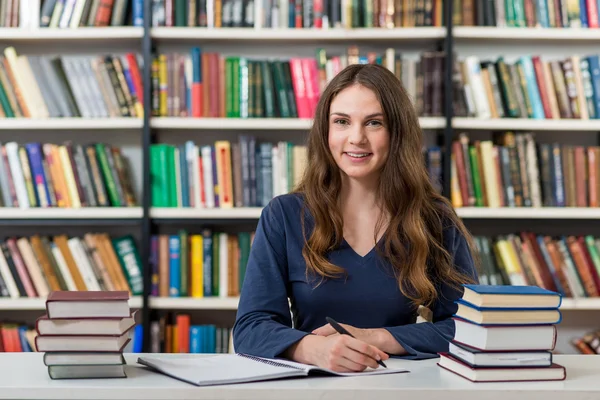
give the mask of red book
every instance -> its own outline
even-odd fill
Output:
[[[128,302],[130,294],[126,291],[54,291],[48,295],[46,303],[47,314],[49,318],[97,318],[104,317],[121,318],[129,317],[131,314]]]
[[[177,315],[176,320],[177,327],[178,343],[179,346],[178,351],[180,353],[189,353],[190,349],[189,347],[190,339],[189,333],[190,331],[190,316],[186,314]]]

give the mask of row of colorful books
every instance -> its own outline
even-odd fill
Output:
[[[476,250],[481,261],[480,282],[493,285],[532,285],[556,292],[566,297],[573,298],[596,297],[600,296],[600,239],[591,235],[566,235],[554,236],[524,231],[514,234],[500,235],[492,238],[480,236],[474,236]]]
[[[152,12],[152,26],[199,27],[219,28],[234,27],[274,28],[370,28],[375,27],[390,28],[422,26],[441,26],[443,18],[442,0],[433,0],[425,2],[384,2],[368,0],[360,0],[352,2],[313,0],[276,0],[258,5],[240,0],[202,0],[188,4],[174,0],[153,3]]]
[[[151,189],[153,206],[160,207],[229,208],[234,207],[266,206],[273,197],[290,192],[300,180],[306,166],[306,146],[293,145],[289,142],[267,143],[256,143],[255,137],[240,134],[238,142],[221,140],[212,145],[199,146],[191,141],[179,146],[163,144],[152,145],[150,150],[151,158]]]
[[[157,320],[151,322],[150,335],[150,352],[157,353],[229,353],[233,351],[232,340],[231,336],[232,328],[213,324],[193,324],[190,314],[168,312]]]
[[[30,297],[45,297],[53,291],[112,291],[117,290],[126,291],[134,295],[141,295],[143,282],[142,275],[142,266],[136,244],[131,236],[122,236],[111,239],[106,233],[86,233],[83,238],[60,235],[51,237],[36,235],[29,237],[11,237],[0,243],[0,296],[9,298]]]
[[[121,55],[109,54],[98,56],[76,55],[48,56],[18,55],[14,47],[10,46],[3,49],[3,57],[0,57],[0,117],[13,118],[42,118],[75,117],[98,118],[121,117],[143,117],[143,84],[140,71],[138,55],[130,52]]]
[[[405,58],[393,48],[387,48],[383,54],[373,51],[361,52],[358,46],[350,46],[344,54],[332,54],[323,48],[316,48],[316,58],[298,57],[270,59],[228,55],[212,52],[205,52],[199,47],[192,48],[189,53],[155,53],[152,63],[152,112],[154,116],[242,118],[312,118],[320,95],[329,81],[349,64],[382,64],[400,78],[415,102],[418,112],[424,116],[442,116],[443,79],[438,79],[442,74],[444,53],[431,51],[421,53],[419,59]]]
[[[183,230],[173,235],[163,234],[151,236],[151,262],[152,280],[151,295],[165,297],[190,297],[194,298],[213,297],[234,297],[239,296],[244,279],[251,246],[254,236],[254,232],[242,232],[235,234],[220,232],[215,232],[209,229],[203,229],[200,233],[196,234]]]
[[[467,0],[454,0],[453,21],[455,25],[474,26],[494,26],[552,28],[598,28],[600,23],[598,11],[600,5],[594,0],[571,1],[567,0],[539,0],[535,1],[525,0],[491,0],[487,1]]]
[[[518,133],[507,132],[495,134],[493,140],[471,140],[466,133],[460,133],[452,145],[451,162],[451,199],[453,207],[598,207],[600,196],[600,146],[565,145],[555,142],[538,144],[533,133]]]
[[[24,29],[34,29],[42,27],[57,28],[100,27],[109,27],[129,25],[143,26],[143,0],[122,1],[82,0],[65,1],[61,0],[6,0],[0,2],[0,27],[16,27]]]
[[[582,119],[600,119],[600,56],[596,55],[583,56],[575,55],[558,59],[544,60],[539,56],[522,55],[514,63],[507,62],[502,55],[496,61],[482,60],[476,55],[466,57],[456,65],[455,81],[457,101],[455,108],[458,116],[473,116],[480,118]]]
[[[82,146],[69,141],[60,145],[49,143],[28,143],[21,145],[15,142],[0,143],[0,206],[5,207],[17,207],[23,209],[35,207],[53,207],[70,208],[93,207],[132,207],[138,205],[134,192],[129,161],[120,148],[101,143],[90,144]]]

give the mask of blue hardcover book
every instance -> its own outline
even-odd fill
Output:
[[[533,119],[544,119],[545,115],[541,99],[538,85],[533,65],[532,60],[530,56],[523,56],[518,60],[522,67],[526,82],[526,89],[530,99],[533,111]]]
[[[600,118],[600,58],[598,55],[588,56],[588,61],[591,79],[592,83],[593,95],[595,114],[596,119]]]
[[[201,327],[199,326],[194,325],[190,327],[190,353],[200,353],[201,351]]]
[[[179,297],[180,289],[181,274],[180,251],[180,239],[178,235],[170,235],[169,240],[169,297]]]
[[[459,306],[454,316],[478,325],[551,325],[560,323],[562,319],[562,314],[558,308],[542,309],[544,308],[513,308],[483,307],[478,307],[461,299],[454,302]]]
[[[213,248],[212,233],[209,229],[202,230],[203,242],[203,256],[204,254],[203,263],[204,266],[203,271],[204,297],[209,297],[213,295],[212,290],[212,268],[208,267],[213,265],[212,258]]]
[[[520,309],[524,310],[541,309],[554,309],[560,307],[562,300],[562,294],[536,286],[514,285],[476,285],[468,284],[464,286],[464,291],[461,302],[469,304],[476,308],[485,309]]]
[[[134,329],[133,347],[132,350],[133,353],[142,353],[143,347],[143,326],[141,325],[136,325]]]

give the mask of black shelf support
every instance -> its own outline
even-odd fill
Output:
[[[152,44],[151,31],[152,1],[144,1],[143,20],[142,56],[144,61],[143,70],[143,103],[144,113],[143,120],[142,143],[143,186],[142,191],[142,204],[143,212],[141,230],[141,253],[143,281],[142,312],[142,319],[143,339],[142,352],[150,352],[150,317],[149,297],[151,290],[151,265],[150,261],[151,253],[150,246],[152,225],[150,218],[151,194],[150,183],[150,146],[152,139],[152,134],[150,125],[151,107],[151,86]]]
[[[454,56],[453,19],[452,21],[453,11],[453,1],[447,0],[443,2],[444,4],[444,20],[446,24],[446,34],[444,42],[445,61],[444,76],[444,107],[445,125],[443,139],[442,166],[443,174],[442,178],[443,188],[443,195],[450,200],[451,196],[451,152],[453,136],[452,120],[453,116],[453,78]]]

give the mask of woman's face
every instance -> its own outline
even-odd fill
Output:
[[[374,92],[363,86],[356,84],[343,90],[332,100],[329,115],[329,131],[328,140],[329,148],[336,163],[343,173],[352,179],[361,180],[377,179],[388,157],[390,140],[382,108]]]

